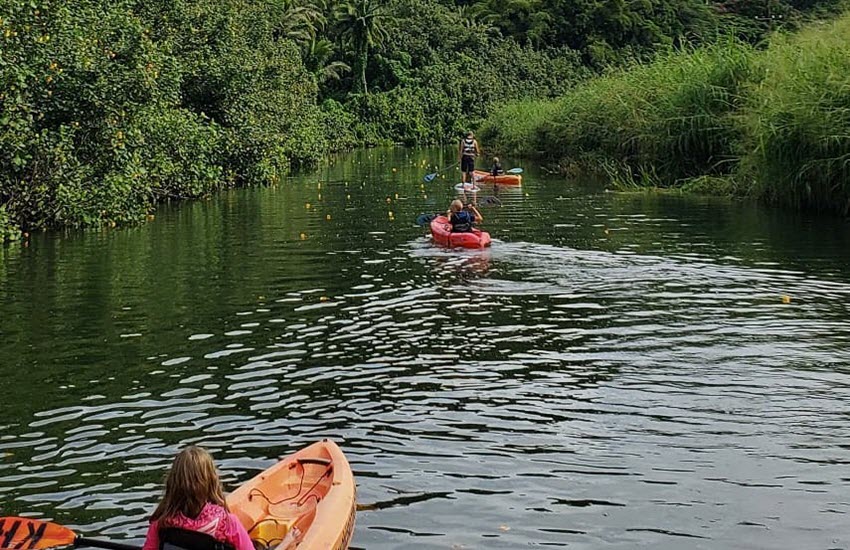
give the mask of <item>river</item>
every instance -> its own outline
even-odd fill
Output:
[[[139,543],[171,457],[186,442],[211,448],[230,489],[286,454],[322,437],[339,441],[355,470],[361,504],[354,540],[355,548],[789,549],[850,547],[846,518],[850,512],[850,350],[850,228],[845,220],[779,211],[744,203],[653,193],[621,194],[545,176],[526,164],[524,187],[495,189],[503,205],[482,210],[495,244],[486,251],[447,251],[434,247],[414,218],[447,207],[456,175],[425,184],[421,177],[434,165],[450,164],[449,151],[376,148],[331,158],[318,170],[271,188],[228,191],[204,201],[162,207],[152,222],[133,228],[39,234],[0,253],[0,505],[4,515],[23,514],[54,519],[88,534]]]

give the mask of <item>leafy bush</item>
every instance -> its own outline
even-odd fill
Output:
[[[462,12],[451,9],[433,0],[396,0],[393,4],[394,17],[388,25],[388,32],[392,39],[381,48],[375,57],[370,73],[376,93],[351,98],[346,106],[357,116],[357,134],[360,141],[370,144],[391,142],[414,143],[440,143],[456,139],[463,130],[478,126],[497,106],[511,100],[530,97],[551,97],[563,92],[587,75],[587,70],[581,67],[579,54],[569,49],[536,49],[501,37],[492,25],[467,19]]]
[[[295,166],[314,163],[327,148],[315,81],[303,68],[299,49],[290,41],[276,35],[276,23],[261,7],[238,0],[215,1],[193,0],[138,2],[134,0],[36,0],[32,2],[10,2],[0,17],[0,205],[4,212],[4,224],[26,229],[62,225],[81,226],[141,220],[155,203],[166,198],[193,198],[226,185],[276,182]]]

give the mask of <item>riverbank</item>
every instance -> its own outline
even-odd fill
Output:
[[[143,221],[163,201],[203,198],[228,187],[276,184],[299,168],[315,166],[330,151],[389,143],[422,144],[442,143],[483,119],[498,102],[525,97],[551,97],[563,92],[584,73],[578,53],[563,47],[533,47],[472,25],[464,12],[431,0],[344,3],[208,1],[200,0],[151,5],[128,0],[46,0],[42,3],[13,2],[0,17],[0,241],[45,228],[107,226]],[[359,10],[371,11],[369,29],[358,27]],[[368,38],[373,51],[352,53]]]
[[[847,213],[850,196],[850,13],[828,23],[813,23],[794,35],[776,35],[764,50],[733,40],[685,52],[670,53],[650,62],[586,81],[556,100],[514,102],[498,110],[483,125],[482,140],[502,154],[520,155],[605,174],[617,186],[678,188],[703,193],[753,197],[772,204]]]
[[[522,110],[562,111],[554,97],[573,97],[577,108],[603,106],[615,113],[640,80],[618,79],[618,73],[587,81],[607,68],[656,58],[659,50],[717,40],[719,29],[734,29],[740,39],[756,44],[773,29],[759,6],[693,0],[622,4],[614,12],[592,3],[567,13],[556,0],[535,0],[522,4],[490,1],[401,0],[245,2],[241,0],[187,0],[149,5],[132,0],[42,0],[38,2],[12,2],[0,18],[0,241],[47,228],[109,226],[143,221],[162,202],[206,197],[228,187],[277,184],[299,168],[315,166],[328,152],[382,144],[429,145],[453,142],[467,129],[501,117],[516,126],[507,130],[532,153],[528,135],[544,117]],[[659,84],[636,96],[644,104],[659,94],[671,99],[648,125],[628,127],[626,149],[641,145],[640,154],[606,152],[606,144],[588,144],[588,154],[598,153],[607,172],[626,182],[659,171],[664,180],[728,174],[740,128],[723,117],[739,108],[726,105],[727,87],[750,86],[753,54],[745,43],[707,49],[705,56],[720,59],[717,75],[699,65],[699,58],[677,72],[677,55],[669,55],[635,73]],[[818,0],[801,8],[781,0],[767,10],[789,28],[823,10],[834,10],[838,0]],[[703,118],[676,115],[696,100],[708,111]],[[502,104],[523,101],[514,118],[505,115],[512,107],[493,115]],[[574,138],[564,140],[554,131],[542,151],[561,140],[571,152]],[[694,151],[706,134],[727,143],[710,143],[706,150]],[[688,162],[670,161],[672,153],[688,152]],[[605,128],[591,117],[586,129]],[[645,144],[634,140],[634,132],[646,134]],[[665,143],[655,144],[657,135],[667,135]],[[835,173],[840,161],[824,169]]]

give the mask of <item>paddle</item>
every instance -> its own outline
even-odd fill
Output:
[[[86,538],[78,535],[68,528],[58,524],[30,518],[16,517],[0,517],[0,548],[20,550],[44,550],[56,547],[66,546],[103,548],[109,550],[141,550],[137,546]]]
[[[438,174],[444,171],[454,167],[458,165],[460,161],[453,164],[442,169],[434,173],[428,174],[423,178],[426,183],[430,183],[436,178]]]
[[[423,227],[428,224],[441,214],[423,214],[425,213],[419,215],[416,219],[416,225]]]

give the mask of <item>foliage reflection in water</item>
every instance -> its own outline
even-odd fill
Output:
[[[505,206],[486,210],[486,226],[497,240],[489,251],[447,251],[433,247],[413,221],[419,213],[443,210],[451,197],[452,176],[424,185],[422,175],[451,162],[452,151],[366,150],[333,159],[321,170],[275,188],[228,192],[209,201],[162,209],[154,223],[126,230],[37,236],[29,248],[5,248],[0,274],[0,358],[0,501],[4,512],[50,517],[91,534],[138,541],[157,498],[164,471],[178,446],[192,441],[212,448],[231,489],[284,454],[324,436],[341,442],[357,473],[361,503],[354,543],[359,548],[505,548],[566,544],[578,548],[811,548],[850,545],[841,520],[850,506],[844,499],[848,400],[848,232],[844,222],[795,217],[742,205],[672,196],[606,194],[527,171],[523,187],[497,190]]]

